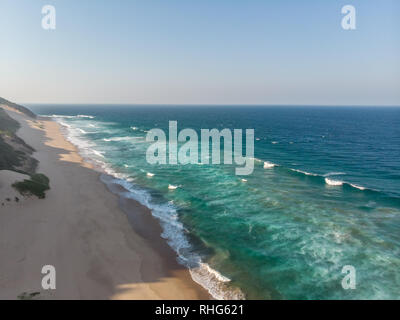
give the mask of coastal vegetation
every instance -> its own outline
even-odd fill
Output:
[[[32,154],[35,150],[24,142],[23,140],[16,135],[16,132],[20,127],[19,123],[10,117],[4,110],[0,108],[0,170],[9,170],[31,174],[35,172],[38,162],[37,160],[31,157]]]
[[[27,179],[14,183],[12,186],[24,196],[33,195],[37,196],[39,198],[45,198],[45,191],[50,189],[48,177],[43,174],[37,173],[36,172],[38,161],[31,156],[35,150],[15,134],[20,127],[20,123],[12,118],[0,107],[0,170],[9,170],[29,175],[31,179]],[[28,109],[24,107],[11,102],[0,97],[0,106],[3,105],[14,109],[32,118],[36,118],[36,115]],[[15,197],[15,201],[18,202],[19,198]],[[10,201],[10,199],[5,200]]]
[[[34,292],[30,293],[24,292],[16,297],[20,300],[31,300],[35,298],[36,296],[40,295],[40,292]]]
[[[30,180],[26,179],[21,182],[17,182],[12,185],[15,189],[19,191],[22,195],[27,196],[34,195],[41,199],[45,198],[45,191],[49,190],[50,189],[48,177],[43,174],[35,174],[31,175]]]

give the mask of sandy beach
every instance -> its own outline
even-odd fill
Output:
[[[160,236],[161,228],[148,209],[133,200],[123,201],[106,187],[99,179],[100,174],[81,158],[75,147],[64,138],[57,123],[46,119],[32,119],[20,113],[7,109],[7,113],[22,125],[16,134],[37,151],[32,156],[40,161],[37,172],[46,174],[50,179],[50,190],[46,192],[46,199],[20,197],[19,201],[6,201],[0,208],[0,299],[15,299],[24,292],[40,292],[37,299],[209,299],[208,293],[191,279],[189,272],[176,262],[176,255]],[[24,177],[19,174],[1,172],[0,197],[15,199],[16,195],[10,184]],[[41,284],[43,275],[41,271],[44,265],[53,265],[56,270],[56,290],[43,290]]]

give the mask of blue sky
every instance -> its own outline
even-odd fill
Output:
[[[360,105],[400,105],[400,1],[391,0],[259,0],[112,0],[0,0],[0,7],[0,96],[22,103],[132,103],[199,104],[283,104]],[[347,4],[353,4],[357,11],[357,30],[346,31],[341,28],[341,7]],[[54,4],[57,15],[57,28],[53,32],[41,29],[42,5]]]

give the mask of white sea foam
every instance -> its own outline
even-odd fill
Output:
[[[98,163],[101,163],[101,167],[105,173],[106,172],[109,175],[122,180],[129,180],[133,181],[129,176],[129,175],[125,173],[121,173],[116,171],[108,164],[107,163],[98,161]]]
[[[51,115],[43,115],[43,117],[60,118],[65,118],[69,119],[78,118],[88,118],[93,119],[96,117],[89,115],[60,115],[55,114]]]
[[[348,183],[344,181],[331,179],[327,177],[345,175],[347,174],[344,172],[330,172],[321,176],[324,177],[325,183],[331,186],[343,186],[341,185],[346,184],[350,185],[350,186],[363,191],[364,190],[366,190],[366,188],[358,185],[356,184]],[[290,169],[293,171],[301,173],[306,175],[313,176],[320,176],[320,175],[296,169]]]
[[[67,128],[71,128],[72,127],[68,124],[64,122],[60,121],[58,123],[63,126]]]
[[[268,169],[272,168],[276,166],[276,164],[266,161],[264,161],[263,167],[264,169]]]
[[[322,175],[325,177],[333,176],[338,175],[346,175],[346,173],[342,172],[329,172],[329,173]]]
[[[216,299],[245,299],[244,294],[238,289],[232,290],[228,285],[231,280],[212,268],[206,263],[204,263],[199,255],[193,251],[192,247],[185,235],[187,231],[179,220],[176,208],[172,202],[161,204],[156,204],[152,202],[151,195],[145,190],[125,180],[118,179],[111,182],[121,184],[128,192],[124,196],[132,198],[149,208],[153,216],[160,220],[163,230],[161,235],[178,254],[178,258],[179,262],[189,268],[190,273],[194,281],[198,283],[202,286]],[[102,177],[104,182],[109,183],[106,177]]]
[[[340,186],[344,184],[350,185],[352,187],[362,191],[366,190],[366,188],[358,185],[356,184],[349,183],[342,181],[338,180],[334,180],[327,178],[325,178],[325,182],[329,185],[336,186]]]
[[[327,184],[333,186],[339,186],[343,185],[343,181],[328,179],[330,178],[325,178],[326,185]]]
[[[310,176],[319,176],[316,174],[312,173],[305,171],[304,171],[297,169],[290,169],[293,171],[304,174]]]
[[[80,118],[88,118],[93,119],[96,117],[89,115],[78,115],[75,117]]]
[[[246,299],[244,295],[239,289],[235,290],[229,290],[227,285],[231,280],[210,267],[207,263],[200,262],[197,266],[189,269],[192,277],[194,281],[205,287],[208,291],[215,299],[220,300],[241,300]]]
[[[219,281],[224,282],[229,282],[232,280],[227,277],[223,276],[222,274],[215,270],[210,267],[207,263],[203,263],[204,267],[206,268],[207,272],[214,275]]]
[[[65,128],[66,132],[66,139],[76,146],[77,146],[80,154],[85,158],[90,158],[94,155],[98,157],[104,158],[102,152],[95,149],[96,144],[86,139],[83,139],[82,136],[87,133],[80,128],[74,127],[60,120],[60,117],[55,119],[61,126]]]
[[[254,162],[261,163],[263,164],[263,168],[266,169],[268,169],[278,166],[278,165],[271,162],[262,160],[258,158],[253,158],[249,157],[249,159],[253,160]]]
[[[364,191],[362,190],[366,190],[366,188],[355,184],[350,184],[351,186],[355,188]]]
[[[91,149],[92,152],[96,155],[100,157],[104,158],[104,157],[103,153],[94,149]]]
[[[123,141],[140,140],[144,138],[140,137],[124,136],[122,137],[105,138],[102,140],[108,142],[115,141]]]
[[[54,114],[52,115],[42,115],[42,117],[58,118],[73,118],[77,116],[60,115]]]

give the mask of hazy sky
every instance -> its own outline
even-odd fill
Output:
[[[400,1],[396,0],[221,0],[45,0],[0,0],[0,96],[21,103],[86,103],[247,104],[337,104],[400,105]],[[357,11],[357,30],[346,31],[341,28],[341,7],[347,4],[353,4]],[[41,28],[42,5],[53,4],[56,9],[56,31],[47,31]]]

